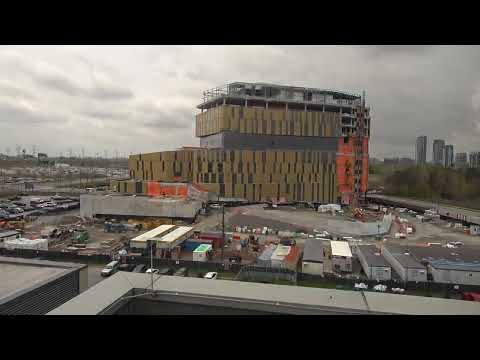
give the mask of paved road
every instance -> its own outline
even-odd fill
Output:
[[[386,200],[387,201],[394,202],[401,206],[408,207],[409,205],[423,208],[428,209],[434,208],[437,209],[440,215],[447,216],[456,219],[457,215],[464,216],[465,221],[476,224],[480,224],[480,211],[472,209],[462,208],[450,205],[439,204],[434,202],[424,201],[398,197],[394,196],[379,195],[375,194],[371,194],[367,196],[372,199]]]
[[[88,288],[90,288],[105,279],[100,275],[101,270],[103,269],[105,265],[89,264],[88,265]]]

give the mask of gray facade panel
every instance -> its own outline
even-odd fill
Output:
[[[228,150],[232,149],[237,150],[309,150],[328,151],[337,152],[338,138],[334,137],[293,136],[247,134],[228,132],[220,133],[200,138],[200,146],[207,148],[223,148]]]

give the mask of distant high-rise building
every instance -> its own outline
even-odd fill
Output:
[[[435,139],[433,142],[433,162],[435,165],[439,165],[444,166],[445,148],[445,140]]]
[[[454,163],[454,150],[453,145],[446,145],[445,148],[445,167],[453,167]]]
[[[467,153],[463,153],[456,153],[455,156],[455,167],[458,168],[463,168],[468,166],[467,155]]]
[[[427,137],[425,136],[418,136],[416,140],[416,146],[415,159],[417,164],[425,164],[426,162],[427,142]]]
[[[476,151],[478,152],[471,152],[469,156],[469,166],[472,168],[480,168],[480,152]]]

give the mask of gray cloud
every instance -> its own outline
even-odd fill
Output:
[[[125,88],[110,86],[101,85],[97,85],[92,89],[88,92],[90,96],[99,100],[117,100],[133,98],[134,96],[133,92],[129,89]]]
[[[62,92],[68,95],[73,96],[77,96],[86,95],[87,93],[85,90],[78,86],[67,77],[59,75],[53,75],[33,74],[33,79],[39,84],[52,90]]]
[[[14,126],[46,125],[54,123],[64,122],[66,119],[53,113],[48,114],[41,110],[39,110],[27,102],[18,102],[4,99],[0,99],[0,121],[3,126],[7,125]]]
[[[365,89],[372,114],[371,154],[378,157],[413,156],[415,137],[422,133],[428,136],[430,154],[433,138],[442,138],[454,145],[456,151],[480,150],[480,74],[477,67],[480,62],[480,47],[476,46],[144,46],[0,47],[0,122],[10,132],[0,131],[0,143],[13,149],[17,142],[35,143],[44,150],[59,153],[69,147],[84,147],[88,153],[101,152],[107,147],[125,152],[155,151],[178,147],[184,144],[195,145],[199,142],[194,136],[194,118],[204,90],[235,81],[256,81],[342,90],[358,93]],[[52,131],[58,134],[55,143],[48,140]]]

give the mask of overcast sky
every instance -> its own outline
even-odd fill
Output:
[[[430,159],[433,138],[441,138],[454,145],[455,152],[480,150],[480,47],[472,46],[184,46],[0,46],[0,152],[14,154],[17,144],[31,152],[33,144],[40,151],[51,155],[68,154],[70,147],[75,154],[80,154],[83,146],[86,155],[104,154],[105,149],[110,157],[117,149],[120,154],[160,151],[200,143],[194,136],[194,116],[204,90],[234,81],[263,82],[343,90],[358,93],[365,89],[372,114],[372,124],[370,154],[377,157],[405,156],[414,157],[415,137],[420,134],[428,136],[428,155]]]

